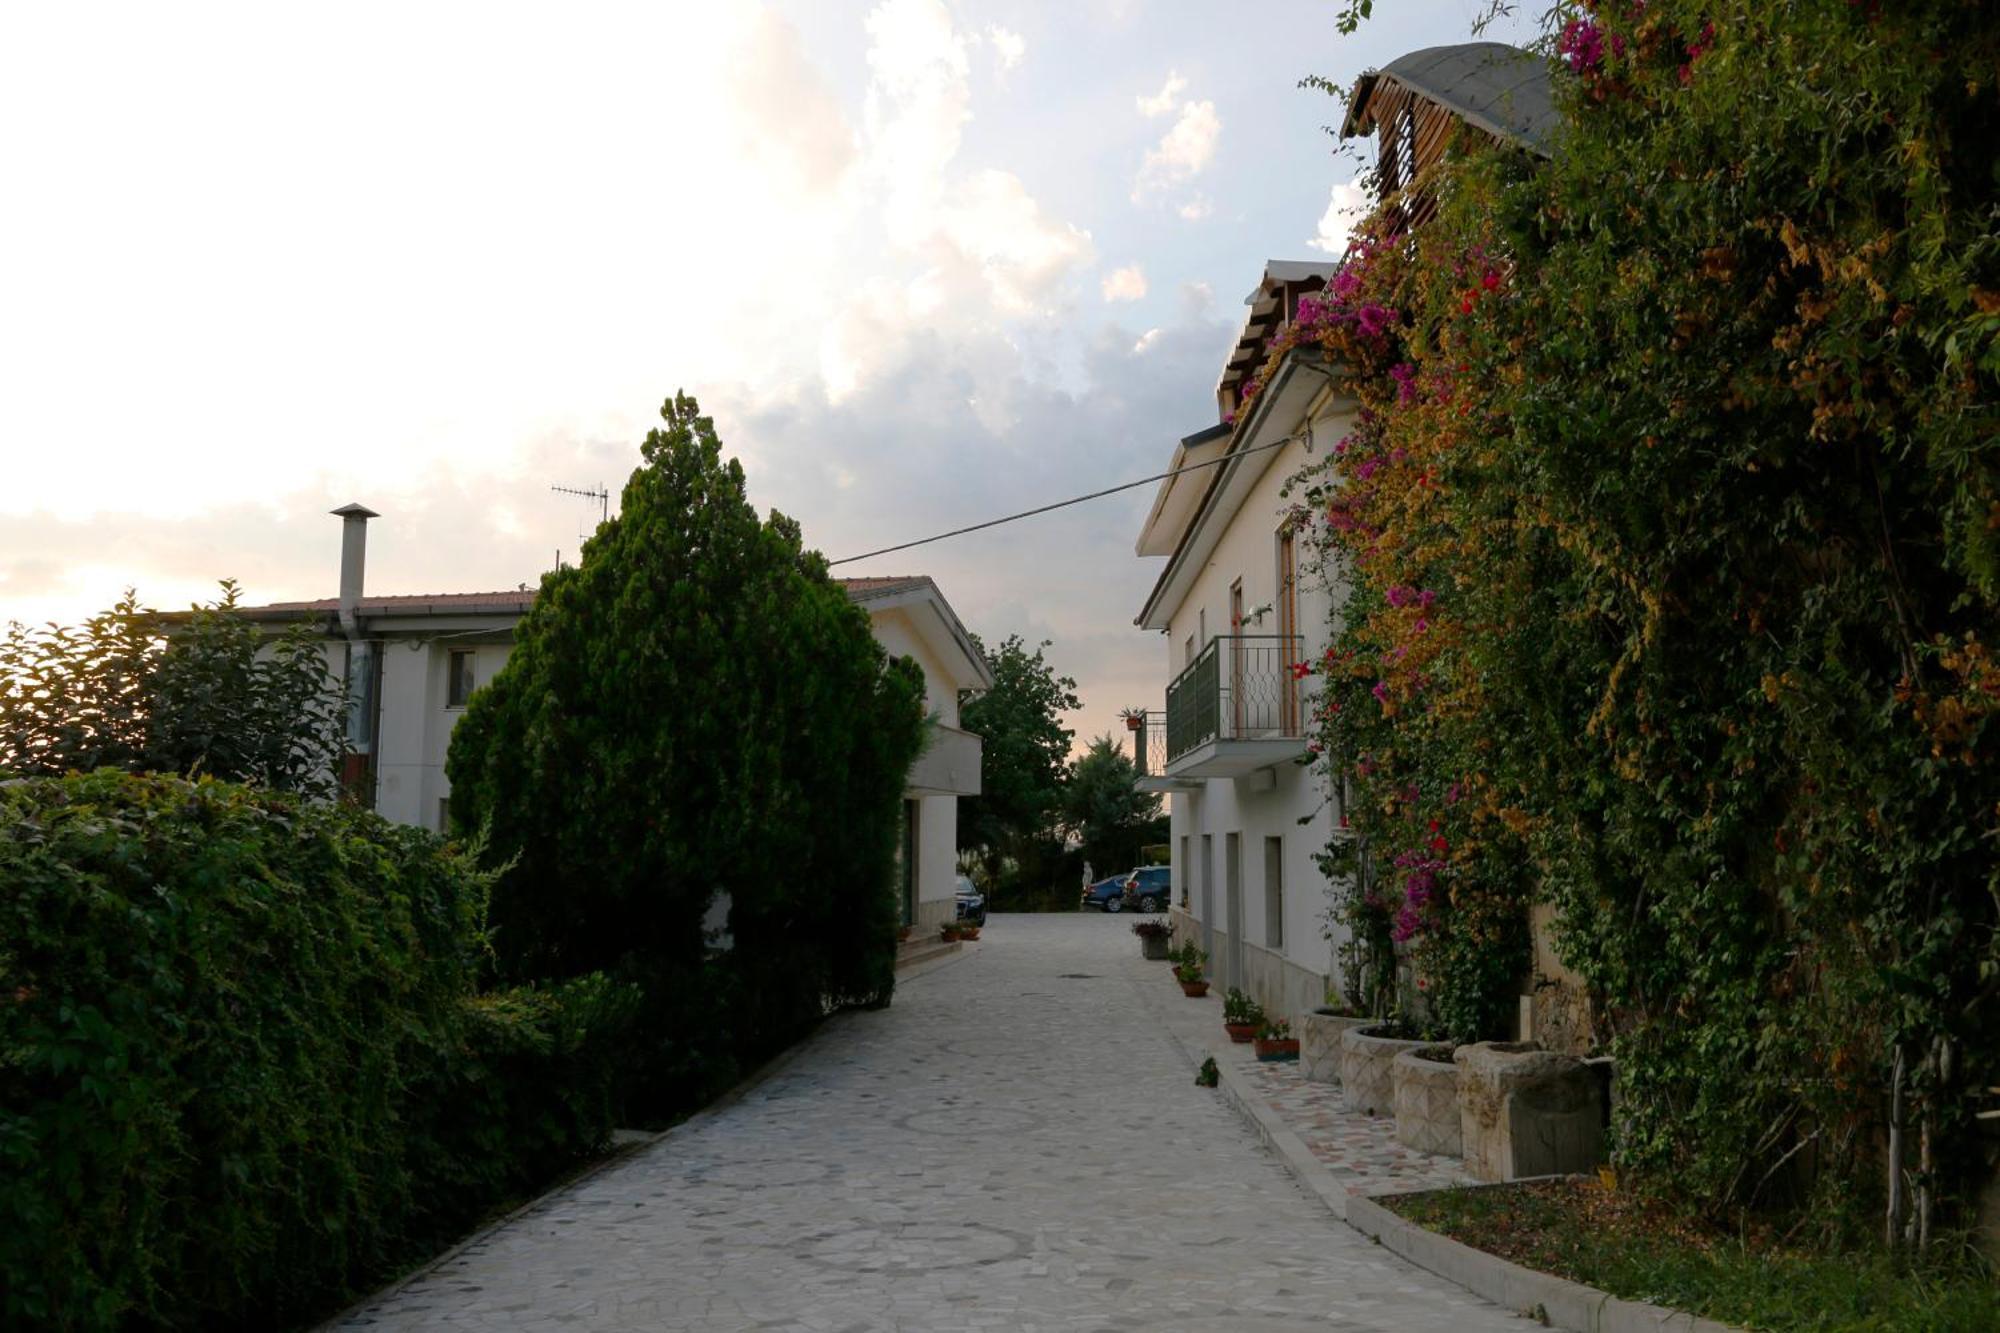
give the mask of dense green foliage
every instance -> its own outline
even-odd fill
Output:
[[[1109,736],[1096,738],[1069,766],[1062,795],[1061,816],[1065,828],[1080,841],[1083,858],[1108,874],[1142,864],[1142,847],[1165,838],[1167,830],[1157,794],[1137,791],[1135,766],[1130,755]]]
[[[2000,89],[2000,29],[1977,3],[1655,2],[1563,8],[1557,78],[1566,127],[1547,163],[1463,142],[1441,176],[1420,182],[1440,208],[1411,238],[1384,212],[1325,346],[1343,355],[1369,412],[1311,498],[1327,522],[1328,565],[1357,587],[1324,672],[1329,777],[1357,793],[1356,817],[1401,819],[1404,839],[1372,846],[1382,865],[1414,852],[1371,903],[1429,968],[1438,1005],[1479,1001],[1484,937],[1512,932],[1533,895],[1559,908],[1559,946],[1592,986],[1599,1034],[1619,1057],[1621,1160],[1696,1206],[1887,1203],[1891,1239],[1924,1241],[1940,1205],[1964,1204],[1989,1173],[1972,1117],[2000,1081],[1999,788],[1989,746],[2000,678],[1990,653],[2000,592]],[[1820,1208],[1821,1225],[1854,1219],[1853,1208]]]
[[[225,580],[220,601],[193,608],[169,624],[130,595],[79,627],[10,625],[0,640],[0,773],[57,774],[105,767],[211,776],[328,796],[336,789],[345,720],[338,685],[328,674],[321,640],[309,627],[272,637],[237,612],[238,588]]]
[[[547,574],[502,672],[472,699],[451,740],[452,819],[462,830],[487,830],[500,875],[493,898],[494,945],[507,976],[563,978],[602,969],[637,983],[646,995],[634,1071],[643,1113],[656,1118],[725,1084],[741,1064],[786,1044],[836,1004],[883,1004],[891,993],[898,910],[894,867],[904,779],[923,742],[922,679],[914,664],[889,661],[860,611],[782,515],[761,522],[747,501],[741,466],[724,460],[712,423],[684,394],[665,404],[613,518],[585,545],[580,565]]]
[[[457,1234],[486,1208],[599,1148],[610,1127],[611,1048],[631,999],[597,977],[561,989],[474,997],[488,876],[453,846],[353,808],[226,784],[103,772],[0,786],[0,1322],[10,1327],[275,1328],[316,1313]]]
[[[991,690],[961,695],[961,726],[982,738],[982,793],[959,801],[958,844],[961,851],[977,854],[995,907],[1018,906],[1054,889],[1056,900],[1067,903],[1076,857],[1065,857],[1058,834],[1073,730],[1062,726],[1062,713],[1080,708],[1075,679],[1058,673],[1045,657],[1048,641],[1030,652],[1019,635],[1011,635],[995,649],[974,638],[996,681]]]

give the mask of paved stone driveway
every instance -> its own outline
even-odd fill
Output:
[[[1311,1201],[1221,1098],[1200,1088],[1158,1018],[1160,1004],[1179,1000],[1160,963],[1141,964],[1127,917],[994,917],[975,953],[903,982],[889,1011],[836,1018],[782,1071],[718,1114],[700,1118],[498,1230],[435,1271],[338,1325],[379,1329],[808,1330],[1438,1330],[1521,1333],[1529,1324],[1391,1256]]]

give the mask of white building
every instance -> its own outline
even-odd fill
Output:
[[[1290,354],[1251,405],[1230,424],[1218,424],[1182,439],[1173,451],[1172,469],[1196,468],[1162,481],[1136,548],[1140,556],[1165,556],[1167,561],[1136,623],[1161,634],[1168,682],[1164,709],[1148,711],[1136,751],[1143,788],[1169,794],[1177,935],[1192,934],[1210,955],[1212,976],[1223,986],[1241,986],[1275,1014],[1289,1015],[1321,1004],[1335,975],[1334,940],[1329,936],[1329,886],[1315,856],[1325,849],[1334,822],[1318,780],[1305,764],[1315,678],[1297,679],[1292,666],[1322,653],[1335,589],[1317,586],[1305,570],[1291,503],[1280,494],[1288,478],[1320,459],[1347,430],[1355,404],[1338,393],[1321,363],[1307,352]],[[1270,338],[1296,314],[1298,298],[1322,287],[1335,265],[1271,262],[1246,303],[1251,308],[1218,387],[1219,408],[1225,423],[1235,411],[1242,379],[1262,364]]]
[[[514,628],[535,597],[533,590],[381,596],[363,594],[366,524],[374,512],[354,504],[333,512],[343,518],[341,597],[245,608],[245,617],[270,625],[318,623],[327,635],[329,670],[336,680],[356,682],[349,694],[363,701],[351,730],[347,780],[383,817],[440,831],[448,821],[450,784],[444,767],[451,733],[471,694],[497,674],[511,651]],[[960,690],[984,690],[994,684],[984,659],[933,581],[925,576],[841,580],[850,598],[867,610],[874,635],[890,654],[916,661],[924,674],[926,715],[934,720],[925,749],[911,770],[905,795],[904,920],[924,929],[955,916],[957,800],[980,792],[981,740],[958,727]]]

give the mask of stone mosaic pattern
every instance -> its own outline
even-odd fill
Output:
[[[1400,1143],[1422,1153],[1460,1157],[1462,1137],[1456,1064],[1423,1059],[1414,1051],[1399,1055],[1393,1065],[1396,1138]]]
[[[1408,1330],[1414,1333],[1520,1333],[1521,1321],[1375,1246],[1303,1192],[1224,1098],[1194,1085],[1188,1061],[1159,1016],[1167,1000],[1217,1020],[1219,1001],[1184,1001],[1161,965],[1140,960],[1122,916],[993,917],[977,950],[904,982],[889,1010],[844,1016],[825,1027],[788,1066],[735,1103],[690,1122],[637,1155],[546,1200],[425,1276],[337,1324],[340,1329],[533,1330],[978,1330]],[[1285,1064],[1257,1070],[1273,1086],[1338,1097]]]
[[[1338,1017],[1307,1011],[1294,1016],[1293,1022],[1301,1043],[1301,1071],[1307,1080],[1337,1085],[1340,1080],[1341,1045],[1340,1034],[1348,1027],[1362,1024],[1365,1020]]]
[[[1342,1033],[1341,1081],[1350,1108],[1362,1115],[1388,1118],[1394,1116],[1394,1060],[1401,1052],[1422,1046],[1421,1042],[1363,1036],[1360,1029],[1351,1029]]]
[[[1435,1189],[1473,1182],[1458,1159],[1416,1151],[1399,1141],[1394,1120],[1363,1116],[1349,1110],[1339,1087],[1306,1080],[1298,1066],[1254,1066],[1247,1070],[1263,1101],[1351,1193],[1374,1195]]]

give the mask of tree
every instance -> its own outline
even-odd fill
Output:
[[[1140,849],[1149,843],[1166,840],[1158,795],[1136,789],[1137,770],[1130,756],[1107,734],[1091,741],[1085,753],[1071,764],[1062,802],[1062,821],[1070,833],[1080,839],[1085,860],[1108,873],[1140,863]]]
[[[958,839],[960,849],[980,852],[990,878],[996,878],[1003,859],[1021,859],[1033,839],[1047,838],[1057,823],[1067,774],[1066,763],[1073,731],[1061,725],[1060,713],[1081,707],[1073,678],[1058,675],[1043,655],[1051,643],[1045,640],[1030,654],[1019,635],[1009,635],[995,651],[974,637],[993,674],[995,685],[984,693],[962,695],[961,725],[983,738],[982,794],[960,800]]]
[[[448,751],[454,826],[487,833],[502,874],[493,899],[494,943],[502,970],[522,978],[610,971],[637,981],[645,992],[639,1099],[657,1114],[729,1078],[739,1056],[754,1057],[794,1037],[834,1003],[884,1003],[893,985],[895,852],[905,776],[924,739],[920,675],[912,664],[890,661],[820,555],[802,549],[798,525],[776,513],[761,522],[745,497],[745,477],[691,397],[669,400],[622,494],[621,511],[585,545],[580,565],[546,574],[505,667],[470,703]]]
[[[344,748],[343,692],[327,672],[322,643],[308,626],[274,637],[239,613],[240,590],[233,580],[223,580],[220,600],[193,608],[171,625],[139,604],[130,590],[115,606],[77,627],[10,625],[0,644],[0,771],[51,775],[109,767],[135,772],[200,774],[323,797],[337,791],[337,762]]]

